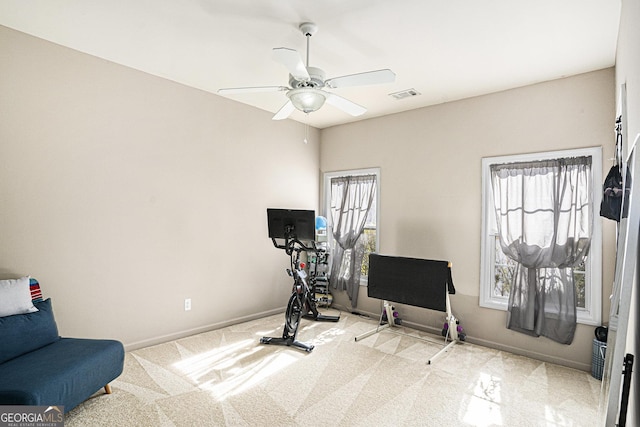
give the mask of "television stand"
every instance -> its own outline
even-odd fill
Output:
[[[431,343],[442,345],[444,347],[434,355],[428,359],[427,364],[432,364],[436,359],[450,350],[450,348],[461,340],[457,331],[457,320],[452,313],[448,289],[446,295],[446,307],[447,321],[449,326],[443,343],[431,339],[414,337],[414,338]],[[355,337],[356,342],[375,334],[389,327],[391,332],[403,334],[394,330],[396,325],[394,321],[392,304],[384,299],[383,312],[387,314],[387,323],[383,325],[380,324],[382,320],[382,313],[376,328]]]

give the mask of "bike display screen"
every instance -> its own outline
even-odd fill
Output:
[[[276,239],[297,239],[303,241],[315,241],[315,211],[311,210],[303,210],[281,209],[269,208],[267,210],[268,230],[269,238]]]

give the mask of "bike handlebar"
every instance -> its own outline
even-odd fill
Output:
[[[322,249],[318,249],[315,244],[315,241],[311,241],[312,245],[310,246],[305,245],[304,243],[296,238],[286,238],[283,245],[278,244],[275,238],[272,238],[272,241],[275,247],[280,249],[284,249],[287,254],[290,255],[295,251],[298,252],[302,251],[311,252],[318,252]],[[298,244],[298,248],[294,247]]]

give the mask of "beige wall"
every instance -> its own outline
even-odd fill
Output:
[[[324,171],[378,166],[382,168],[381,253],[452,260],[457,293],[453,298],[454,309],[472,340],[589,370],[593,327],[580,327],[574,345],[561,347],[543,338],[533,339],[504,329],[504,312],[478,308],[480,241],[480,158],[485,156],[603,145],[605,160],[612,151],[611,123],[614,113],[613,69],[405,113],[317,131],[312,129],[310,145],[303,145],[304,125],[290,121],[272,122],[269,114],[207,93],[173,83],[0,27],[0,160],[0,238],[0,275],[6,278],[28,273],[42,280],[46,296],[51,296],[62,335],[120,339],[130,348],[282,310],[289,290],[283,271],[288,259],[266,239],[266,207],[318,208],[319,167]],[[605,222],[604,241],[603,295],[608,295],[613,275],[613,225]],[[441,314],[406,306],[401,314],[407,321],[429,328],[441,328]],[[360,307],[377,313],[379,302],[368,300],[363,290]],[[183,312],[183,298],[193,299],[193,311]]]
[[[269,113],[64,48],[0,26],[0,208],[0,276],[11,277],[28,274],[40,279],[46,296],[51,296],[60,332],[63,336],[118,338],[130,348],[262,314],[283,312],[291,286],[284,270],[289,264],[285,253],[274,248],[267,237],[266,207],[317,209],[319,178],[319,132],[311,130],[311,143],[304,145],[304,125],[291,121],[273,122]],[[193,309],[185,313],[182,302],[191,297]]]
[[[624,143],[626,153],[640,133],[640,51],[638,42],[640,41],[640,2],[633,0],[622,0],[622,10],[616,58],[616,95],[619,95],[619,89],[622,84],[626,84],[627,100],[626,120],[628,139]],[[640,347],[640,325],[639,321],[640,299],[639,281],[637,277],[633,287],[633,293],[625,353],[635,354],[635,363],[633,369],[633,378],[627,416],[627,425],[640,425],[640,408],[638,408],[640,384],[640,371],[639,367]]]
[[[453,262],[453,277],[457,292],[452,298],[454,313],[460,319],[471,341],[530,355],[590,371],[593,326],[579,325],[574,343],[569,346],[557,344],[545,338],[533,338],[507,330],[505,312],[478,307],[479,291],[481,232],[481,157],[597,146],[603,146],[603,170],[608,171],[613,150],[614,92],[614,69],[607,69],[578,76],[322,130],[321,169],[327,171],[372,167],[381,167],[380,212],[380,252],[384,254],[446,260]],[[613,222],[604,220],[603,239],[603,295],[609,295],[613,278],[615,226]],[[410,307],[401,307],[402,320],[439,331],[445,319],[441,313]],[[379,314],[380,301],[366,298],[366,288],[361,288],[357,310]],[[336,295],[336,302],[348,307],[348,299],[343,295]],[[609,306],[605,296],[603,313],[608,313]]]

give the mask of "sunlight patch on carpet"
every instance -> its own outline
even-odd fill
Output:
[[[503,426],[503,419],[500,404],[502,400],[501,391],[501,381],[498,377],[485,373],[480,373],[479,377],[473,389],[473,394],[470,398],[462,420],[475,426]]]
[[[344,335],[345,333],[344,329],[334,327],[315,336],[315,337],[310,343],[315,346],[321,346],[327,344]]]
[[[217,348],[198,354],[192,356],[175,363],[173,366],[185,374],[188,378],[198,384],[203,377],[215,371],[221,371],[226,368],[234,365],[238,359],[246,357],[251,354],[253,348],[255,348],[254,341],[250,339],[246,339],[238,342]]]
[[[221,401],[228,397],[240,394],[254,387],[266,379],[277,373],[298,360],[298,357],[289,353],[281,352],[258,360],[256,362],[244,367],[235,367],[233,370],[233,375],[221,381],[210,381],[201,385],[200,388],[211,392],[212,396]]]
[[[254,340],[247,339],[195,355],[178,362],[172,365],[197,384],[198,388],[208,391],[219,400],[244,392],[298,360],[295,354],[280,352],[265,356],[263,346],[257,346]]]

